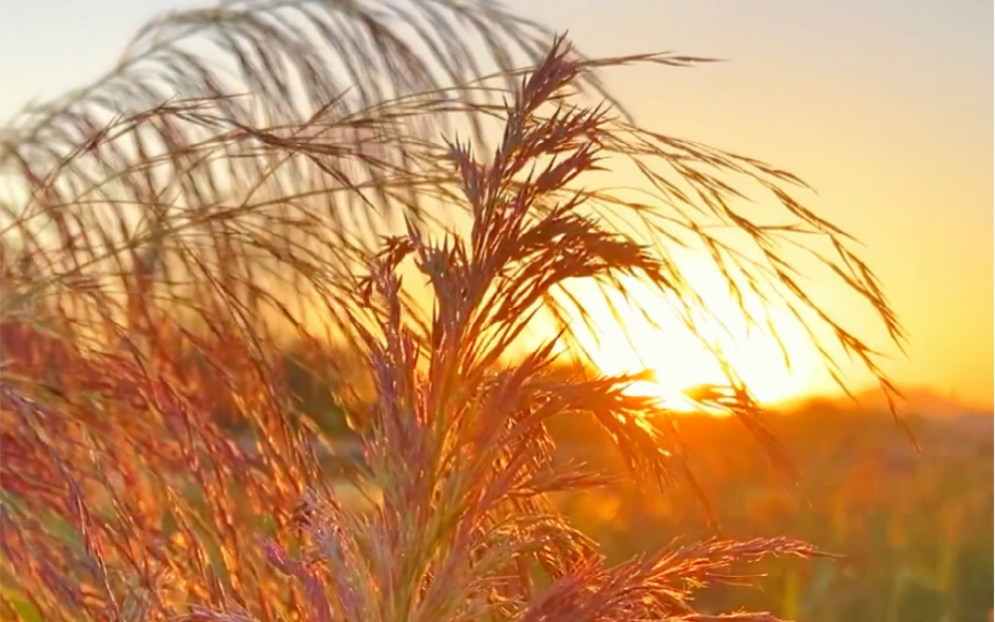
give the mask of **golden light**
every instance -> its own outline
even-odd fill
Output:
[[[729,386],[730,381],[720,361],[725,360],[731,373],[746,385],[756,400],[765,405],[774,405],[810,392],[817,361],[808,351],[804,335],[794,324],[786,313],[770,309],[771,319],[790,357],[790,369],[779,340],[768,332],[747,325],[742,311],[727,295],[724,282],[708,277],[703,268],[695,290],[707,301],[707,315],[716,318],[724,328],[702,316],[696,324],[699,335],[694,334],[673,312],[671,304],[637,282],[629,290],[630,305],[618,303],[614,312],[595,290],[584,296],[585,310],[593,320],[599,335],[581,338],[582,344],[600,370],[607,374],[635,373],[646,370],[651,371],[655,379],[635,382],[627,391],[632,394],[659,398],[662,407],[678,411],[701,410],[687,395],[688,390],[703,385]],[[641,307],[645,315],[633,307]]]

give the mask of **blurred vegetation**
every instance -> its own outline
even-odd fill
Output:
[[[989,619],[993,598],[993,568],[992,417],[977,415],[954,418],[911,417],[910,423],[922,445],[921,455],[897,432],[888,414],[820,403],[789,414],[770,415],[767,425],[788,450],[795,473],[786,474],[771,466],[747,431],[731,419],[689,415],[680,425],[682,435],[693,450],[690,460],[699,485],[712,503],[722,536],[737,537],[781,534],[817,543],[824,550],[842,557],[795,563],[779,560],[764,565],[768,576],[757,583],[757,590],[736,593],[736,602],[751,609],[769,610],[784,617],[816,622],[925,621],[983,621]],[[665,497],[647,497],[631,487],[625,492],[613,491],[562,500],[575,521],[596,538],[610,557],[620,559],[658,546],[678,537],[691,539],[713,535],[691,490]],[[588,460],[602,457],[596,437],[574,429],[567,431]],[[732,602],[724,592],[712,592],[703,609],[725,610]]]
[[[736,538],[783,535],[814,543],[837,557],[805,561],[773,560],[762,564],[765,575],[751,590],[712,589],[698,597],[704,611],[725,611],[738,605],[808,622],[986,622],[995,596],[993,592],[993,418],[979,413],[947,418],[915,413],[908,421],[920,444],[921,454],[895,426],[891,414],[848,403],[818,399],[789,412],[770,413],[764,422],[786,449],[790,471],[773,464],[755,438],[735,418],[688,414],[679,423],[694,477],[711,508],[702,505],[696,491],[686,485],[670,496],[648,496],[633,485],[562,496],[557,500],[581,529],[596,539],[609,559],[617,562],[663,547],[675,539],[690,541],[717,536]],[[286,364],[300,411],[332,434],[350,434],[332,385],[326,384],[290,356]],[[564,459],[578,459],[625,471],[602,430],[584,419],[552,426]]]
[[[684,484],[673,495],[647,495],[634,485],[560,496],[558,502],[580,528],[596,539],[610,560],[617,562],[658,549],[676,539],[690,541],[717,536],[736,538],[787,536],[818,544],[822,550],[840,557],[801,561],[778,559],[761,564],[765,576],[750,590],[709,589],[698,598],[703,611],[723,611],[739,606],[810,622],[986,622],[993,605],[993,455],[991,415],[971,414],[960,417],[909,416],[908,422],[920,444],[921,454],[895,426],[891,414],[848,403],[818,399],[789,412],[769,413],[764,423],[785,448],[787,465],[772,464],[767,452],[736,418],[688,414],[679,421],[680,434],[691,451],[688,457],[699,492]],[[324,382],[297,357],[288,356],[285,368],[300,412],[334,435],[351,436],[332,381]],[[624,475],[625,468],[603,431],[585,419],[551,425],[564,459],[581,459]],[[699,494],[712,506],[703,507]]]

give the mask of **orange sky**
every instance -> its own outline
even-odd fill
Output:
[[[646,67],[614,71],[607,83],[648,128],[759,158],[797,173],[819,191],[806,204],[868,245],[862,255],[877,272],[911,337],[910,357],[884,366],[901,384],[919,386],[981,406],[991,407],[993,392],[993,175],[993,125],[992,4],[988,2],[860,2],[769,0],[754,2],[707,0],[680,3],[661,0],[552,0],[540,2],[514,0],[523,13],[568,33],[581,49],[594,57],[667,50],[726,58],[732,62],[686,70]],[[54,95],[93,78],[108,68],[134,30],[149,16],[178,4],[167,0],[138,3],[104,0],[83,3],[4,0],[0,42],[0,115],[6,118],[21,104],[38,95]],[[799,392],[824,392],[831,387],[803,361],[792,385]],[[758,346],[747,359],[764,360],[765,346]],[[859,321],[865,315],[849,310]]]
[[[993,279],[993,48],[991,3],[865,2],[767,0],[749,3],[710,1],[687,3],[629,0],[611,2],[611,11],[598,11],[604,4],[588,0],[575,3],[558,0],[539,7],[519,0],[518,4],[546,22],[565,28],[586,53],[597,56],[661,50],[725,58],[731,62],[684,70],[644,67],[614,71],[608,84],[632,109],[643,126],[765,160],[800,175],[820,193],[807,199],[809,207],[856,236],[866,247],[861,254],[877,273],[910,335],[909,357],[884,365],[900,384],[919,386],[980,406],[991,407],[993,394]],[[822,392],[832,386],[812,376],[804,390]]]

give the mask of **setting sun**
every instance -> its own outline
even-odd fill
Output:
[[[644,310],[646,314],[621,301],[613,301],[614,312],[597,291],[585,296],[585,309],[597,327],[598,335],[580,334],[581,344],[601,372],[608,374],[651,372],[654,379],[635,382],[629,389],[629,393],[660,398],[661,405],[674,410],[695,410],[699,408],[687,396],[688,391],[702,385],[730,385],[730,380],[723,365],[724,360],[732,375],[747,386],[755,399],[768,406],[803,396],[815,391],[813,373],[817,359],[792,320],[776,309],[769,310],[771,323],[776,329],[784,347],[779,344],[777,337],[754,326],[748,328],[741,311],[723,290],[723,284],[717,273],[701,265],[690,265],[686,271],[708,307],[699,311],[694,333],[675,312],[673,303],[643,284],[634,282],[629,288],[630,300]]]
[[[654,380],[638,381],[629,390],[634,394],[659,397],[664,405],[675,410],[692,410],[695,406],[685,395],[688,390],[700,385],[728,385],[729,380],[717,358],[705,345],[683,327],[675,326],[673,333],[649,326],[640,318],[634,317],[628,322],[629,338],[606,339],[598,346],[592,347],[592,356],[601,371],[611,374],[630,373],[647,370],[653,374]],[[799,396],[806,388],[786,365],[779,347],[772,337],[757,335],[740,341],[738,345],[720,345],[720,352],[728,361],[733,373],[743,381],[757,400],[765,404],[776,403]]]

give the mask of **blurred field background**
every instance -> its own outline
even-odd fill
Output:
[[[764,421],[781,445],[783,463],[772,462],[770,453],[734,418],[688,413],[676,419],[698,490],[680,481],[668,495],[648,494],[625,482],[626,471],[602,429],[573,421],[552,426],[559,460],[581,460],[619,474],[621,486],[555,496],[556,503],[580,529],[594,538],[610,562],[620,562],[676,541],[688,542],[720,536],[737,538],[790,536],[804,539],[839,557],[810,560],[779,559],[761,562],[738,590],[720,586],[700,593],[696,602],[703,612],[744,608],[770,612],[782,618],[822,622],[979,622],[990,620],[993,597],[993,451],[992,413],[968,409],[927,392],[910,393],[906,421],[920,446],[918,451],[873,394],[860,395],[861,407],[848,400],[812,400],[767,413]],[[288,416],[313,420],[328,435],[334,456],[324,452],[325,473],[342,498],[361,511],[367,503],[340,474],[359,458],[357,440],[338,405],[344,395],[365,384],[363,377],[318,376],[293,355],[283,362],[296,407]],[[42,338],[7,324],[0,331],[7,353]],[[246,432],[237,425],[226,427],[233,438],[242,438]],[[324,354],[348,360],[348,353],[330,351]],[[59,376],[59,366],[51,366],[52,381]],[[213,414],[224,422],[229,415],[221,410]],[[187,365],[195,367],[204,361],[190,360]]]
[[[924,390],[907,395],[906,419],[922,451],[916,449],[875,394],[857,395],[858,404],[848,399],[808,400],[770,412],[764,421],[782,445],[789,464],[776,466],[741,423],[730,418],[688,413],[678,422],[700,490],[684,485],[672,495],[648,496],[633,486],[559,497],[558,501],[579,527],[594,537],[611,560],[618,562],[656,549],[676,539],[687,541],[720,536],[737,538],[786,535],[814,543],[840,558],[765,562],[759,568],[768,575],[746,589],[718,589],[705,593],[698,601],[705,611],[724,611],[739,605],[751,610],[769,611],[784,618],[818,622],[980,622],[990,620],[993,602],[993,420],[991,412],[969,408]],[[607,466],[624,476],[624,469],[601,430],[572,423],[553,428],[562,443],[560,456]],[[340,437],[345,453],[351,442],[330,393],[313,383],[305,373],[296,374],[302,409]],[[700,491],[712,508],[702,505]]]
[[[751,434],[735,418],[687,413],[678,422],[700,490],[683,485],[671,495],[648,496],[632,486],[558,497],[559,504],[576,523],[599,542],[605,555],[617,562],[652,551],[674,540],[690,541],[719,536],[738,538],[785,535],[811,542],[839,558],[802,561],[773,560],[760,565],[766,576],[746,590],[712,589],[699,602],[705,610],[722,611],[738,605],[792,619],[820,622],[969,622],[990,620],[993,602],[993,421],[992,413],[966,406],[925,390],[908,392],[903,409],[919,450],[897,425],[878,394],[870,392],[849,398],[801,400],[768,412],[765,422],[782,446],[787,464],[775,464]],[[340,452],[347,456],[355,441],[335,405],[337,381],[321,382],[288,358],[287,366],[303,415],[313,419],[339,441]],[[554,427],[563,460],[578,459],[626,473],[602,430],[573,422]]]
[[[737,593],[738,602],[754,609],[774,611],[786,618],[821,622],[971,620],[988,620],[993,600],[992,513],[992,417],[970,416],[949,418],[913,417],[910,422],[921,434],[923,455],[918,457],[885,413],[823,403],[774,418],[770,426],[789,450],[798,472],[794,485],[783,483],[766,464],[754,441],[734,421],[692,415],[682,427],[694,449],[692,461],[714,506],[724,536],[786,534],[819,544],[822,549],[844,557],[804,563],[767,563],[768,577],[759,581],[760,589]],[[678,534],[709,535],[689,494],[659,501],[632,493],[577,501],[570,510],[604,545],[609,555],[621,557],[664,542]],[[716,605],[732,604],[716,596]]]

